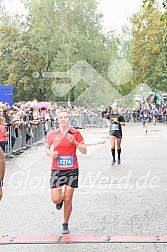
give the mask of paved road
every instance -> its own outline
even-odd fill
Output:
[[[71,236],[78,236],[152,236],[167,235],[167,161],[167,126],[163,124],[159,124],[156,126],[150,125],[147,136],[139,123],[127,123],[123,131],[124,135],[122,145],[122,164],[111,167],[110,163],[111,161],[110,146],[107,128],[101,129],[89,129],[81,130],[88,148],[88,153],[86,157],[78,153],[80,168],[80,187],[75,192],[74,197],[73,212],[70,221]],[[50,199],[49,180],[51,159],[44,154],[43,145],[35,146],[19,156],[17,160],[13,159],[8,160],[5,179],[4,193],[4,197],[0,205],[0,236],[12,237],[25,236],[48,236],[61,235],[62,212],[56,210]],[[9,251],[34,251],[39,252],[66,251],[94,251],[135,252],[141,251],[154,252],[167,251],[167,244],[129,243],[116,244],[112,243],[78,243],[80,244],[24,245],[4,245],[0,246],[0,251],[4,252]]]

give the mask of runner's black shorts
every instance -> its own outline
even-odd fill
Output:
[[[117,131],[119,132],[116,131],[115,132],[111,132],[113,133],[109,132],[110,137],[111,136],[113,136],[117,138],[122,138],[122,136],[121,132]]]
[[[53,170],[51,171],[50,186],[51,189],[56,188],[62,187],[63,185],[67,185],[73,188],[78,188],[78,181],[79,173],[78,169],[73,169],[69,170]]]

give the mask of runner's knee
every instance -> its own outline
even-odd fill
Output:
[[[62,201],[62,197],[58,196],[52,196],[52,200],[54,204],[58,204],[59,203]]]
[[[66,196],[64,198],[64,206],[70,206],[68,205],[72,204],[72,197]]]

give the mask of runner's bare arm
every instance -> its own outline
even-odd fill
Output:
[[[72,134],[68,134],[67,137],[68,141],[69,141],[74,144],[75,144],[77,149],[83,154],[86,154],[87,153],[87,149],[84,143],[85,142],[80,142],[80,143],[76,140]]]
[[[84,143],[80,143],[75,140],[74,144],[75,144],[77,148],[81,153],[86,155],[87,151],[87,149]]]
[[[125,126],[125,122],[120,122],[118,123],[122,126]]]
[[[58,151],[52,151],[50,150],[51,146],[51,144],[50,146],[47,142],[45,145],[45,153],[49,156],[55,158],[58,156]]]

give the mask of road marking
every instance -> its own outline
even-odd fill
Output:
[[[72,236],[66,235],[64,236],[43,236],[13,237],[0,237],[0,245],[17,244],[59,244],[80,243],[167,243],[167,236]]]
[[[108,241],[108,237],[106,236],[63,236],[61,242],[68,243],[75,243],[73,242],[77,243],[75,242],[79,243],[77,242],[82,243],[86,243],[99,242],[97,243],[102,242],[106,242]]]

